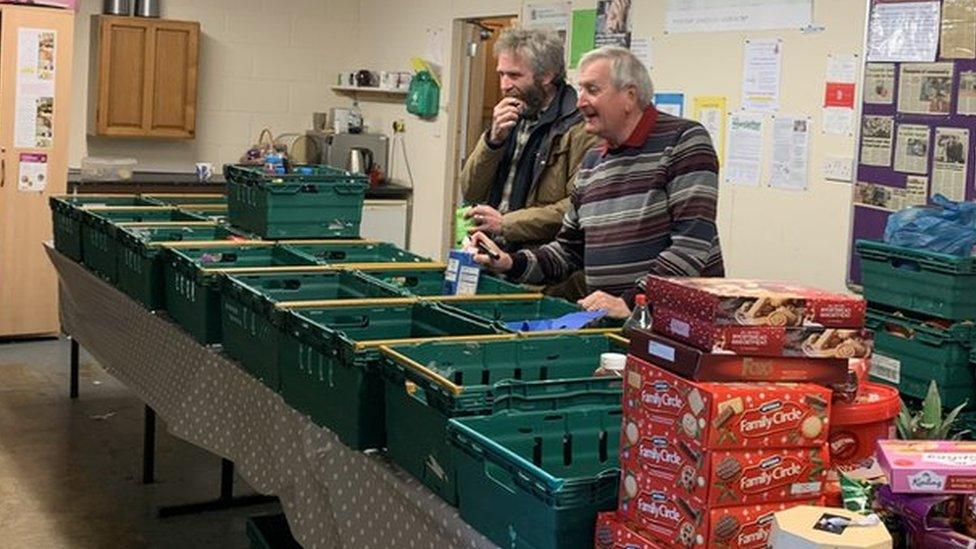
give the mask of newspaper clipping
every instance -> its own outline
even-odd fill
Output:
[[[894,101],[894,91],[895,65],[890,63],[869,63],[865,65],[864,102],[870,104],[878,104],[891,105]]]
[[[957,108],[957,114],[962,115],[976,115],[976,72],[972,71],[965,71],[960,73],[959,82]]]
[[[899,81],[898,102],[898,110],[903,113],[928,114],[935,114],[946,115],[950,113],[953,72],[953,63],[907,63],[902,65]]]
[[[885,116],[866,115],[863,119],[861,138],[861,145],[860,162],[865,165],[872,166],[890,167],[891,163],[894,121],[893,117]]]
[[[928,173],[928,163],[930,140],[930,127],[922,125],[902,124],[897,127],[894,171],[924,175]]]
[[[932,180],[932,191],[933,195],[937,193],[955,201],[965,201],[965,187],[968,162],[969,138],[969,130],[961,128],[946,128],[940,127],[935,130],[935,145]]]
[[[870,183],[858,182],[855,186],[855,204],[871,208],[892,211],[898,211],[913,206],[920,206],[926,204],[928,192],[928,178],[923,176],[908,176],[906,188],[897,188]]]

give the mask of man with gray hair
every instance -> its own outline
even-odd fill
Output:
[[[471,232],[479,231],[489,234],[507,250],[514,251],[551,241],[560,229],[576,173],[586,151],[596,145],[598,139],[584,130],[582,116],[576,106],[577,94],[565,81],[564,49],[557,33],[540,30],[510,29],[503,32],[496,43],[497,69],[504,98],[495,106],[491,125],[466,161],[459,179],[464,201],[476,205],[465,214],[475,222]],[[581,297],[582,281],[580,277],[546,292],[572,299]]]
[[[715,222],[718,192],[718,160],[707,131],[699,123],[658,112],[652,104],[653,88],[647,69],[627,49],[606,46],[587,54],[580,62],[578,106],[584,117],[586,131],[604,138],[604,145],[587,153],[578,172],[569,210],[556,240],[534,250],[524,250],[511,254],[498,249],[486,234],[476,232],[473,241],[492,251],[497,258],[478,251],[475,260],[522,283],[555,283],[582,269],[589,294],[579,302],[588,310],[605,309],[611,317],[626,318],[633,308],[636,294],[643,292],[647,274],[666,276],[724,276],[724,266]]]

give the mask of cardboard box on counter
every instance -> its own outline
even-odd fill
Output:
[[[674,444],[682,443],[697,451],[709,449],[788,448],[820,447],[827,441],[831,402],[831,390],[818,385],[790,383],[718,383],[690,381],[631,355],[628,359],[624,382],[623,408],[625,419],[621,438],[633,445],[641,438],[647,436],[661,436],[671,438]]]
[[[885,471],[893,493],[930,494],[963,494],[976,492],[976,441],[923,441],[879,440],[877,454],[880,467]]]
[[[650,501],[650,494],[662,493],[695,508],[714,508],[747,504],[765,504],[777,502],[800,501],[821,497],[823,491],[829,455],[826,447],[790,449],[757,449],[725,451],[709,451],[699,454],[682,450],[664,437],[646,437],[634,446],[621,448],[621,500],[637,498],[642,501]]]
[[[792,327],[717,325],[710,321],[703,320],[684,310],[671,309],[665,306],[654,306],[652,331],[708,352],[769,357],[835,358],[843,359],[862,358],[869,356],[873,346],[871,332],[863,329],[846,329],[809,326]]]
[[[660,307],[694,314],[697,319],[716,325],[766,326],[783,327],[815,326],[839,328],[860,328],[865,325],[866,303],[860,296],[834,293],[814,288],[776,282],[717,278],[669,278],[649,276],[646,285],[648,301],[656,309]]]
[[[782,382],[807,382],[827,385],[844,383],[848,378],[849,360],[840,358],[770,357],[754,357],[725,353],[706,352],[692,346],[646,330],[633,332],[630,336],[630,354],[686,378],[698,381],[726,382],[749,381]]]

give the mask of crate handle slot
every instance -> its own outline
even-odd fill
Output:
[[[916,330],[912,328],[892,323],[885,323],[884,327],[886,332],[891,335],[897,337],[907,340],[913,340],[916,335]]]
[[[500,487],[512,494],[516,494],[516,486],[511,477],[511,475],[508,471],[494,463],[486,459],[484,462],[484,468],[485,476]]]
[[[344,315],[342,316],[338,316],[327,322],[328,326],[339,328],[367,328],[370,323],[368,316],[364,315]]]
[[[288,290],[295,291],[300,289],[302,285],[302,281],[299,279],[287,279],[282,281],[282,285],[283,289]]]
[[[921,272],[921,267],[918,261],[895,257],[891,257],[890,262],[891,266],[896,269],[909,271],[912,272]]]

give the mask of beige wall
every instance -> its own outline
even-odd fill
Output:
[[[98,138],[86,136],[90,15],[101,11],[102,0],[81,0],[75,38],[74,92],[71,131],[70,167],[78,167],[83,156],[116,156],[137,158],[141,169],[157,169],[167,171],[192,171],[196,161],[222,163],[236,160],[257,137],[262,128],[268,127],[276,134],[301,131],[311,127],[312,111],[322,111],[347,101],[332,94],[327,84],[333,84],[338,69],[356,58],[356,34],[359,22],[359,0],[162,0],[164,18],[200,21],[202,30],[197,126],[197,138],[191,141],[143,140]]]
[[[686,93],[686,111],[690,116],[692,98],[697,95],[727,95],[730,109],[737,109],[740,101],[743,41],[747,38],[779,37],[784,39],[784,66],[782,78],[782,113],[792,115],[808,115],[813,119],[809,192],[780,191],[768,188],[733,188],[723,185],[721,190],[719,224],[731,276],[777,278],[840,289],[844,287],[850,207],[850,185],[827,182],[821,176],[821,164],[826,154],[854,154],[854,138],[821,135],[821,114],[827,54],[860,53],[862,47],[865,5],[861,0],[815,0],[815,23],[825,30],[806,34],[796,30],[740,33],[666,34],[664,30],[666,0],[634,2],[634,36],[652,38],[654,66],[651,73],[658,89]],[[363,105],[366,119],[383,128],[396,118],[406,118],[408,147],[417,187],[413,229],[415,249],[436,256],[446,248],[450,203],[453,191],[451,137],[457,106],[451,94],[458,73],[449,62],[444,65],[447,90],[442,90],[442,111],[437,120],[428,123],[406,115],[399,105]],[[424,0],[409,3],[390,0],[362,0],[360,39],[362,58],[378,65],[406,64],[410,56],[425,53],[427,28],[442,28],[450,35],[454,19],[519,13],[521,2],[514,0],[479,2],[471,0]],[[574,0],[574,9],[594,8],[595,1]],[[452,39],[446,39],[444,56],[449,57]],[[771,153],[770,141],[766,139],[766,154]]]

